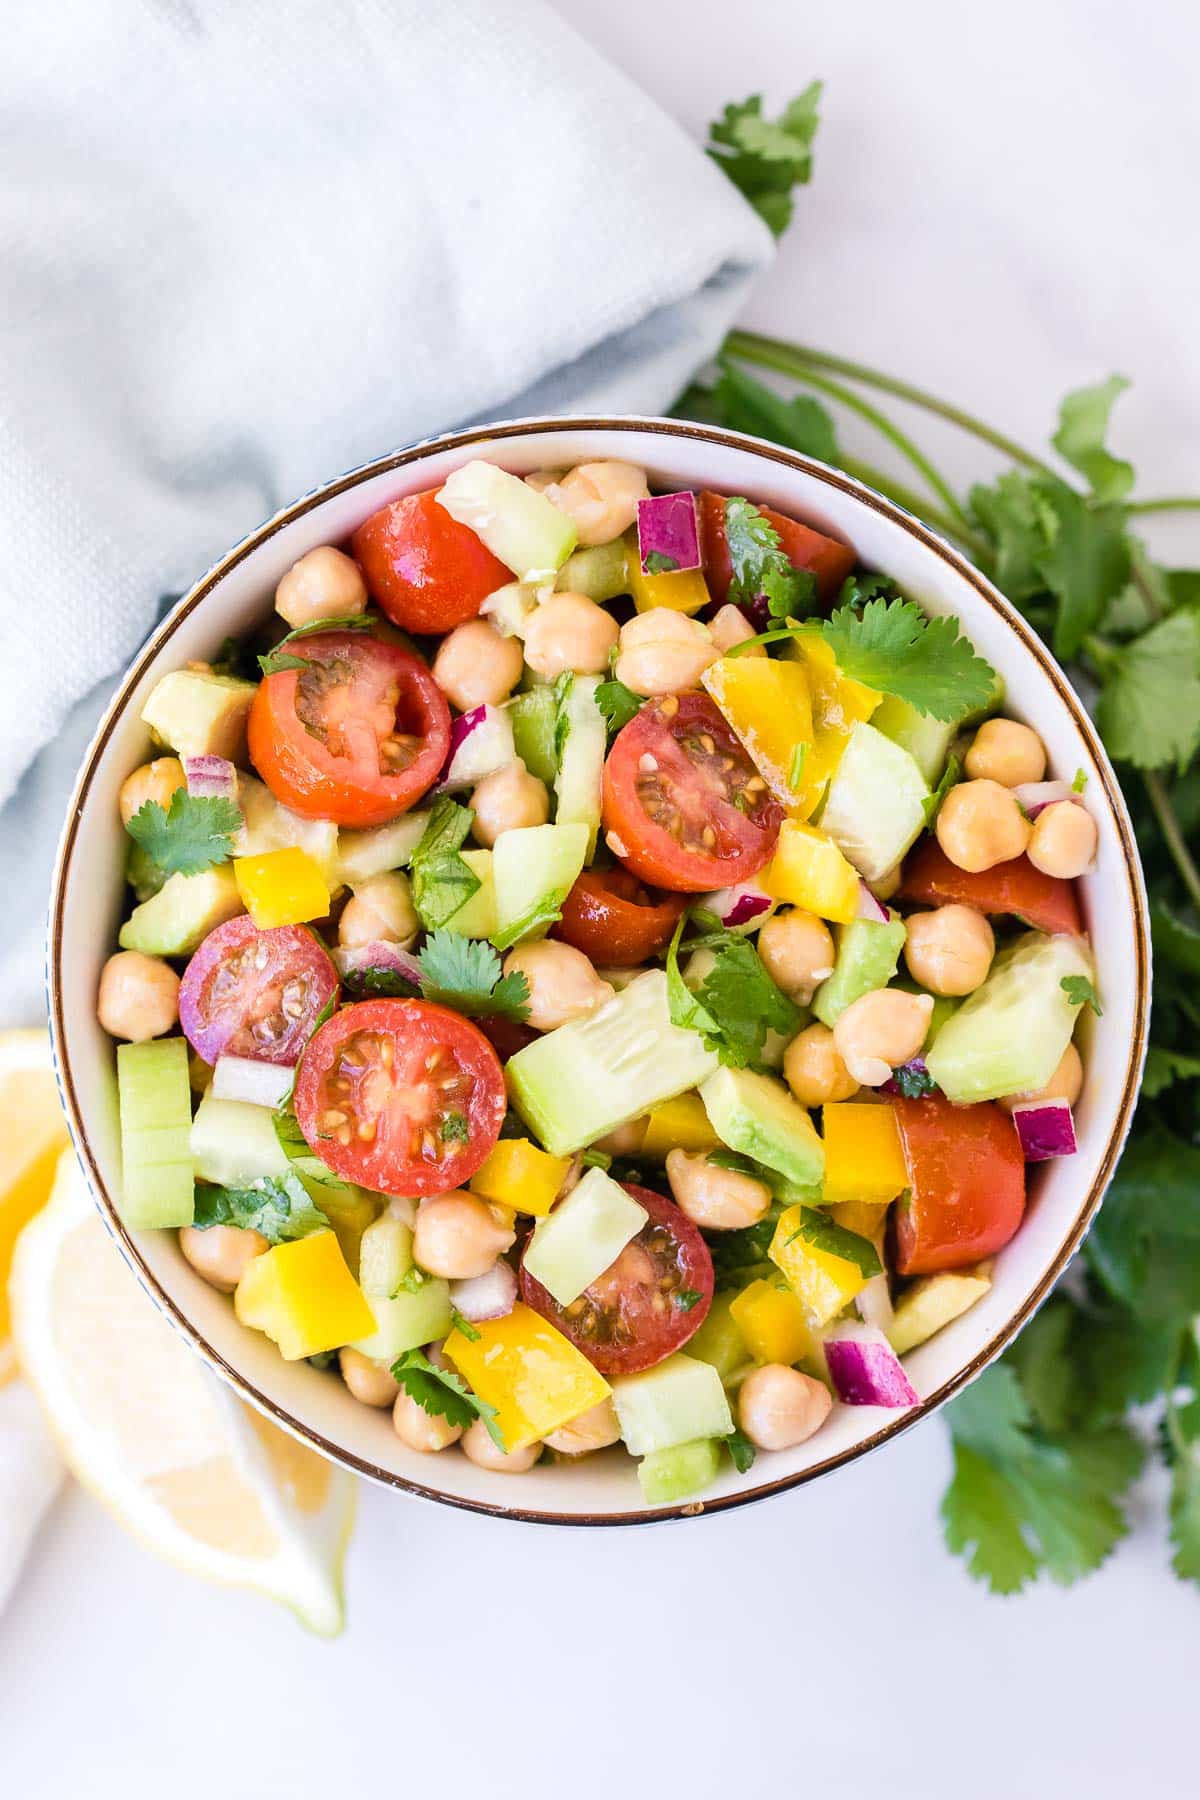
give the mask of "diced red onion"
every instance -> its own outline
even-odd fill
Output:
[[[1026,1162],[1035,1162],[1074,1154],[1077,1150],[1077,1141],[1071,1106],[1061,1098],[1014,1105],[1012,1114]]]
[[[337,947],[331,952],[333,961],[340,975],[344,976],[368,970],[383,970],[395,973],[419,986],[422,979],[422,971],[417,959],[393,943],[377,940],[356,948]]]
[[[217,1099],[238,1101],[275,1110],[287,1100],[293,1085],[295,1070],[294,1065],[274,1063],[232,1055],[221,1055],[214,1066],[211,1088],[211,1095]]]
[[[1058,780],[1020,784],[1010,791],[1029,819],[1033,819],[1050,805],[1065,801],[1082,804],[1082,798],[1068,783]]]
[[[231,760],[213,754],[196,755],[182,758],[188,794],[196,798],[222,798],[238,802],[237,771]]]
[[[484,703],[457,717],[452,723],[449,753],[434,793],[459,791],[472,787],[489,775],[515,761],[515,748],[510,714]]]
[[[881,1084],[879,1091],[895,1095],[903,1095],[903,1089],[897,1077],[901,1069],[897,1069],[886,1081]],[[915,1075],[928,1075],[925,1059],[918,1055],[899,1067]]]
[[[647,567],[648,557],[661,557],[672,566],[670,572],[699,569],[702,565],[696,498],[689,490],[666,495],[654,496],[638,502],[637,523],[640,564],[644,574],[669,572],[665,567],[656,571]]]
[[[876,923],[888,923],[891,916],[887,906],[877,898],[865,882],[860,879],[857,909],[857,917]]]
[[[772,910],[776,903],[762,888],[751,880],[737,885],[714,891],[699,898],[698,905],[703,909],[713,913],[728,930],[747,924]]]
[[[869,1405],[897,1409],[918,1404],[920,1398],[894,1351],[881,1330],[874,1326],[843,1324],[823,1340],[823,1347],[831,1379],[840,1399],[849,1405]]]
[[[504,1317],[511,1313],[517,1296],[517,1277],[512,1267],[501,1257],[486,1274],[473,1278],[451,1281],[450,1286],[451,1303],[464,1318],[473,1323]]]

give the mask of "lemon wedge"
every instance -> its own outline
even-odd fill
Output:
[[[57,1089],[48,1035],[44,1029],[0,1031],[0,1388],[17,1373],[10,1332],[7,1280],[14,1247],[22,1228],[48,1198],[61,1152],[67,1144],[67,1131]]]

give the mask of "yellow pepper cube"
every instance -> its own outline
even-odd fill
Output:
[[[760,1279],[749,1284],[730,1304],[730,1315],[756,1362],[792,1364],[815,1357],[817,1344],[800,1301],[791,1290]]]
[[[791,811],[804,784],[804,773],[813,743],[813,719],[806,671],[797,662],[773,659],[729,656],[710,666],[700,677],[705,688],[744,745],[777,802]]]
[[[855,1200],[834,1205],[829,1212],[834,1224],[874,1243],[883,1229],[887,1212],[887,1205],[859,1201]]]
[[[853,1262],[820,1249],[799,1235],[805,1209],[798,1205],[787,1208],[779,1219],[768,1254],[783,1274],[802,1305],[810,1323],[817,1327],[826,1326],[861,1290],[868,1279]]]
[[[779,900],[792,903],[831,921],[848,923],[857,916],[860,889],[858,874],[829,837],[815,828],[794,819],[785,819],[781,826],[775,854],[762,878],[768,892]]]
[[[900,1136],[893,1108],[887,1104],[849,1102],[825,1105],[821,1116],[825,1149],[824,1202],[833,1206],[856,1201],[880,1207],[895,1199],[908,1184],[908,1174]]]
[[[690,615],[698,612],[709,604],[711,598],[702,571],[697,569],[648,574],[641,570],[636,527],[626,537],[626,582],[637,611],[644,612],[659,608],[677,610]]]
[[[496,1425],[509,1452],[520,1449],[564,1425],[608,1397],[611,1391],[607,1381],[569,1340],[537,1312],[519,1301],[507,1317],[478,1323],[471,1341],[456,1329],[444,1341],[444,1352],[479,1398],[497,1409]]]
[[[706,1110],[698,1094],[692,1091],[680,1095],[652,1109],[648,1117],[642,1143],[637,1154],[663,1161],[670,1150],[677,1147],[689,1153],[706,1153],[721,1147],[721,1141],[713,1129]]]
[[[840,673],[832,648],[815,634],[801,633],[783,649],[784,658],[799,663],[807,677],[811,703],[813,746],[803,765],[801,786],[791,806],[795,817],[808,818],[815,810],[838,764],[854,726],[870,718],[881,701],[881,693]]]
[[[471,1191],[518,1212],[542,1218],[549,1213],[568,1173],[571,1159],[551,1156],[526,1138],[500,1139],[486,1160],[470,1181]]]
[[[300,848],[289,847],[254,856],[234,859],[233,871],[241,899],[255,926],[262,930],[319,919],[329,913],[331,897],[329,888],[319,866],[309,854]]]
[[[277,1245],[251,1261],[234,1294],[235,1311],[240,1323],[262,1331],[276,1343],[284,1360],[295,1361],[339,1347],[375,1331],[375,1319],[367,1301],[349,1269],[333,1230],[322,1230],[297,1240]]]

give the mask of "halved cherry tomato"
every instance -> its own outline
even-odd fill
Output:
[[[264,677],[250,710],[248,733],[250,759],[277,800],[304,817],[332,820],[340,826],[365,827],[386,823],[409,809],[437,778],[449,749],[450,719],[447,703],[425,663],[404,648],[358,631],[330,631],[293,639],[285,651],[311,666],[301,670],[289,668]]]
[[[520,1277],[522,1299],[551,1322],[604,1374],[631,1375],[657,1364],[676,1351],[694,1335],[709,1311],[715,1286],[711,1255],[697,1227],[669,1200],[643,1187],[623,1182],[626,1191],[649,1212],[648,1221],[605,1272],[568,1306],[563,1308],[522,1266]]]
[[[442,1006],[416,1000],[378,999],[345,1007],[316,1031],[303,1056],[293,1102],[300,1129],[315,1154],[340,1177],[379,1192],[412,1196],[444,1192],[467,1182],[486,1159],[497,1140],[506,1109],[504,1078],[496,1052],[473,1023]]]
[[[617,736],[604,769],[602,811],[610,848],[642,881],[677,892],[703,892],[748,879],[767,863],[773,853],[783,815],[746,751],[707,694],[687,693],[648,702]]]
[[[394,501],[372,516],[352,536],[352,551],[362,570],[369,590],[384,612],[397,624],[410,631],[427,634],[442,633],[478,614],[485,597],[513,581],[514,576],[484,545],[475,533],[457,521],[436,501],[436,491],[427,491]]]
[[[583,952],[595,964],[629,968],[654,957],[667,946],[687,902],[676,893],[653,897],[630,871],[619,866],[609,869],[585,869],[564,900],[560,921],[551,928],[551,934]]]
[[[1024,919],[1029,925],[1052,934],[1080,934],[1083,924],[1074,881],[1044,875],[1023,855],[976,874],[961,869],[951,862],[932,836],[919,844],[904,863],[900,896],[936,907],[948,903],[968,904],[987,914],[1014,914]]]
[[[846,545],[767,507],[759,509],[779,534],[781,546],[794,567],[812,572],[816,578],[818,598],[827,604],[835,599],[842,585],[855,566],[855,553]],[[733,572],[725,535],[725,496],[710,492],[700,494],[702,541],[706,582],[714,601],[725,602]],[[759,618],[752,601],[746,608],[759,630],[768,626],[764,605]]]
[[[335,967],[316,935],[300,926],[285,926],[259,931],[247,915],[239,915],[211,931],[187,964],[179,990],[180,1024],[189,1042],[202,1060],[213,1065],[221,1055],[233,1055],[279,1064],[294,1064],[320,1016],[336,999],[340,987]]]
[[[957,1107],[939,1094],[917,1099],[892,1099],[909,1172],[911,1198],[900,1201],[895,1210],[896,1269],[906,1276],[964,1267],[996,1252],[1015,1236],[1025,1211],[1025,1162],[1012,1117],[992,1102]]]

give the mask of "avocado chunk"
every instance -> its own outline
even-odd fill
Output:
[[[1030,931],[998,955],[984,984],[973,992],[943,1026],[925,1061],[930,1075],[952,1103],[965,1104],[1038,1090],[1046,1085],[1071,1040],[1080,1011],[1061,986],[1065,977],[1094,977],[1091,956],[1083,939]]]
[[[430,1278],[410,1293],[403,1291],[392,1297],[365,1296],[375,1320],[375,1332],[354,1342],[352,1347],[375,1361],[390,1363],[405,1352],[444,1338],[452,1327],[452,1307],[448,1282],[439,1278]]]
[[[816,990],[812,1009],[819,1021],[831,1029],[849,1005],[864,994],[886,987],[896,973],[906,934],[905,922],[893,912],[887,922],[858,919],[838,927],[836,959],[833,974]]]
[[[710,1364],[678,1352],[643,1373],[613,1380],[611,1393],[623,1440],[633,1456],[644,1456],[701,1438],[722,1438],[734,1430],[729,1404],[717,1370]]]
[[[819,825],[866,881],[878,881],[898,864],[925,826],[924,802],[929,798],[929,788],[913,756],[871,725],[859,722],[854,727],[829,788]]]
[[[160,956],[189,956],[213,929],[244,910],[232,869],[226,864],[194,875],[171,874],[159,891],[136,907],[119,932],[120,947]]]
[[[719,1471],[721,1447],[719,1441],[709,1439],[694,1441],[651,1453],[642,1459],[638,1467],[638,1478],[644,1500],[651,1505],[670,1504],[711,1486]]]
[[[801,1188],[817,1187],[824,1177],[825,1149],[808,1113],[791,1096],[781,1082],[756,1072],[722,1067],[701,1084],[700,1094],[714,1130],[728,1148],[766,1166]]]
[[[242,764],[246,759],[246,725],[250,706],[257,689],[257,684],[201,670],[176,670],[159,679],[142,710],[141,718],[159,740],[182,756],[214,754]]]

